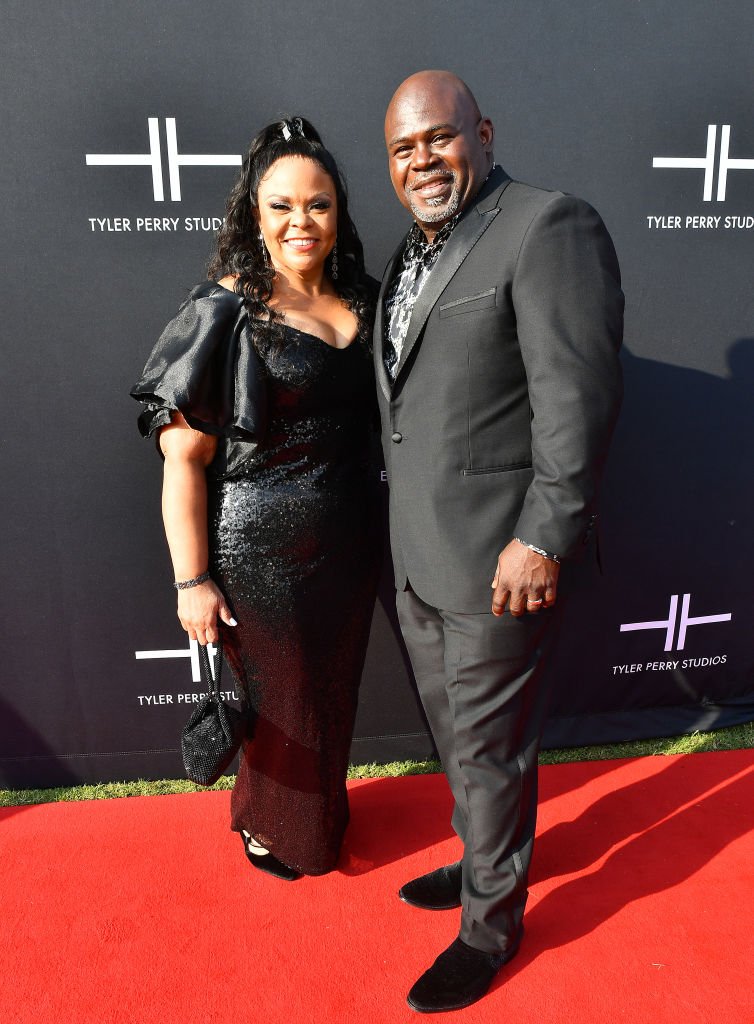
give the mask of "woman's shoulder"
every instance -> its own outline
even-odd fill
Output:
[[[166,325],[161,340],[175,334],[186,337],[192,337],[196,340],[205,335],[228,331],[241,323],[246,324],[244,299],[232,290],[233,279],[228,279],[231,285],[230,289],[218,281],[210,279],[198,283],[188,291],[174,316]]]
[[[264,379],[249,347],[241,343],[248,324],[242,297],[217,281],[207,280],[192,288],[175,317],[165,327],[150,355],[140,378],[131,390],[131,395],[146,406],[139,421],[140,430],[147,437],[170,420],[172,411],[179,411],[194,429],[207,433],[246,438],[255,432],[264,409]]]
[[[238,308],[243,305],[243,298],[234,291],[235,277],[227,276],[217,281],[212,279],[205,280],[194,286],[187,297],[187,302],[198,302],[206,299],[215,304],[229,307]]]
[[[178,310],[164,328],[147,363],[148,368],[152,363],[163,372],[168,367],[190,362],[200,365],[233,346],[230,339],[246,326],[243,298],[217,281],[209,279],[199,283],[189,290]]]

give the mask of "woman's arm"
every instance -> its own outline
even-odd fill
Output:
[[[213,459],[217,444],[216,438],[192,429],[180,413],[175,413],[170,424],[162,428],[159,439],[160,447],[165,459],[162,501],[163,520],[176,581],[189,580],[206,573],[208,566],[207,502],[206,468]],[[236,624],[221,592],[211,579],[201,584],[178,592],[178,616],[190,639],[197,639],[201,645],[218,640],[217,617],[229,625]]]

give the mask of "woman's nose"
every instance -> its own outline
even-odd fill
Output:
[[[291,218],[291,223],[296,226],[301,227],[310,225],[312,221],[312,217],[307,209],[295,207],[292,211]]]

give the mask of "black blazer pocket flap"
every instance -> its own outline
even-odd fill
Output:
[[[532,470],[532,460],[522,460],[522,461],[510,463],[504,465],[479,468],[466,468],[461,471],[464,476],[482,476],[492,474],[508,473],[523,470]]]
[[[497,286],[487,290],[439,304],[439,317],[444,318],[496,306],[496,296]]]

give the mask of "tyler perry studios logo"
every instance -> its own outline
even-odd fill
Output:
[[[197,640],[190,640],[188,648],[176,649],[142,650],[134,652],[136,660],[169,659],[190,659],[192,682],[197,684],[201,679]],[[189,691],[176,693],[161,693],[146,695],[138,695],[137,699],[140,706],[150,706],[176,704],[194,704],[199,702],[206,694],[202,692]],[[208,644],[211,671],[214,679],[216,649],[213,644]],[[226,699],[238,700],[237,695],[231,690],[221,692]]]
[[[673,594],[670,598],[668,614],[666,619],[634,622],[620,624],[620,633],[628,632],[661,630],[665,632],[664,652],[683,651],[685,647],[688,629],[695,627],[717,623],[729,622],[733,619],[731,612],[692,616],[690,612],[691,594],[683,594],[679,613],[679,595]],[[697,657],[680,659],[669,659],[613,666],[613,675],[647,671],[665,671],[725,664],[727,660],[727,654],[717,654],[712,656]]]
[[[87,167],[123,167],[146,168],[150,171],[152,198],[155,203],[165,202],[165,167],[171,202],[181,202],[181,168],[216,166],[221,167],[240,166],[242,162],[241,154],[189,154],[179,152],[176,119],[171,117],[164,118],[164,132],[165,136],[164,159],[160,131],[160,117],[147,117],[148,152],[139,153],[87,153],[85,157]],[[88,218],[92,231],[113,232],[149,231],[153,232],[198,231],[214,231],[222,224],[222,217],[165,217],[161,216],[127,217],[109,216]]]
[[[702,171],[702,201],[709,202],[725,202],[730,171],[754,171],[754,158],[731,156],[731,125],[708,124],[705,155],[693,156],[653,156],[652,168],[676,171]],[[649,230],[741,230],[751,230],[754,226],[754,215],[732,215],[714,214],[706,215],[673,213],[660,215],[646,215]],[[717,186],[715,191],[715,173],[717,169]],[[718,148],[718,127],[720,130]]]

